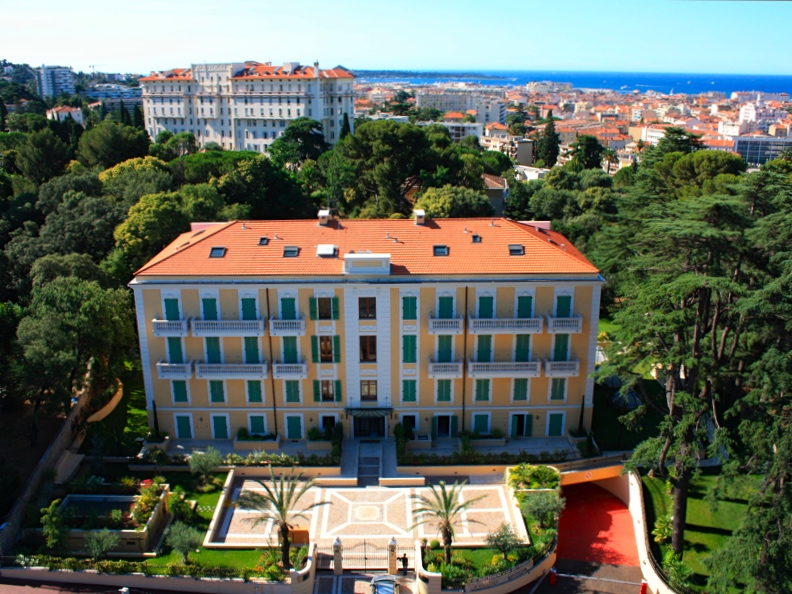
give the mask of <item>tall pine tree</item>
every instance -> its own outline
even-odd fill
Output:
[[[4,100],[0,97],[0,132],[4,132],[5,128],[6,119],[8,114],[5,104]]]
[[[145,130],[145,125],[143,115],[139,105],[135,105],[133,112],[133,126],[142,130]]]
[[[342,125],[339,136],[339,140],[343,140],[346,136],[350,134],[351,130],[348,115],[346,112],[343,115]]]
[[[551,119],[546,125],[538,143],[537,150],[537,155],[544,163],[545,167],[550,168],[556,164],[559,153],[560,138],[558,134],[555,130],[554,121]]]

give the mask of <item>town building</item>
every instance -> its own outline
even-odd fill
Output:
[[[212,141],[227,149],[265,152],[273,141],[283,133],[291,121],[300,117],[308,117],[322,123],[326,142],[333,144],[339,139],[345,113],[352,129],[354,124],[353,73],[340,66],[330,69],[320,70],[318,62],[311,66],[304,66],[294,61],[277,67],[270,63],[246,62],[217,64],[194,64],[189,68],[156,72],[140,79],[146,128],[152,139],[161,131],[193,132],[200,147]]]
[[[733,151],[740,155],[749,165],[756,166],[764,164],[768,161],[780,158],[783,150],[792,150],[792,137],[777,137],[754,134],[745,136],[735,136],[730,139],[733,141]]]
[[[78,107],[60,106],[46,111],[46,116],[48,120],[56,120],[60,122],[66,121],[70,116],[77,124],[82,124],[84,123],[82,110]]]
[[[43,65],[39,68],[35,68],[35,72],[39,95],[46,97],[54,98],[63,95],[72,95],[75,93],[74,78],[74,73],[71,67],[55,66],[47,66]]]
[[[123,85],[107,83],[95,85],[86,89],[84,94],[88,97],[99,100],[105,103],[105,107],[111,111],[119,109],[122,101],[126,109],[130,111],[136,106],[141,107],[143,103],[141,87],[128,87]]]
[[[229,440],[242,428],[253,434],[277,434],[288,440],[305,439],[309,430],[343,424],[346,436],[389,436],[398,422],[412,427],[417,434],[430,438],[453,437],[465,429],[484,435],[501,432],[515,438],[566,436],[570,429],[591,429],[594,370],[600,293],[603,281],[597,269],[562,235],[549,230],[549,222],[517,222],[501,218],[427,219],[421,210],[410,220],[334,220],[326,209],[314,220],[275,220],[196,224],[135,273],[133,282],[149,421],[176,439]]]

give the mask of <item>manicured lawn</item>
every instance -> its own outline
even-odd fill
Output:
[[[258,563],[262,553],[258,549],[250,550],[211,550],[201,547],[199,553],[191,552],[189,557],[192,562],[197,562],[206,566],[244,568],[254,568]],[[148,565],[157,566],[166,566],[171,563],[181,563],[182,559],[180,554],[173,552],[169,554],[146,560]]]
[[[474,567],[479,568],[491,564],[492,557],[498,553],[497,549],[483,548],[454,548],[452,551],[452,557],[458,557],[462,559],[466,559],[472,562]],[[434,552],[443,552],[442,547]]]
[[[610,318],[604,317],[600,317],[598,324],[598,334],[604,332],[608,333],[612,339],[612,334],[621,327],[614,323]]]
[[[704,559],[714,551],[722,547],[735,529],[739,526],[747,508],[747,499],[752,489],[756,488],[760,478],[752,477],[741,485],[735,499],[719,500],[716,509],[712,510],[706,498],[707,494],[717,481],[717,475],[707,474],[692,480],[688,503],[683,560],[693,571],[692,584],[695,589],[703,591],[709,573],[703,563]],[[672,498],[667,493],[664,480],[644,476],[643,481],[650,495],[647,505],[647,521],[650,532],[654,526],[655,518],[672,512]],[[669,542],[657,545],[660,560],[670,546]]]
[[[650,437],[657,435],[657,428],[662,419],[661,415],[653,409],[648,408],[639,431],[629,431],[619,419],[624,413],[616,408],[610,401],[611,396],[615,393],[615,389],[597,385],[594,392],[594,406],[592,424],[592,430],[595,439],[601,450],[631,450],[639,443]],[[646,382],[649,393],[662,392],[662,387],[655,381]]]

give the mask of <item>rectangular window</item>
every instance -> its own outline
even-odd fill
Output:
[[[453,297],[449,296],[445,296],[443,297],[439,297],[438,302],[438,306],[439,310],[438,317],[442,319],[449,319],[453,317]]]
[[[165,314],[165,319],[169,321],[176,321],[180,320],[179,301],[175,298],[164,298]]]
[[[332,402],[335,400],[334,395],[334,382],[331,380],[322,380],[320,384],[321,402]]]
[[[266,435],[266,419],[264,415],[249,415],[249,430],[251,434],[258,435]]]
[[[452,380],[448,379],[441,379],[437,381],[437,402],[451,402]]]
[[[475,387],[475,401],[480,402],[489,401],[489,393],[490,379],[477,379]]]
[[[359,319],[376,319],[376,297],[362,297],[358,299],[359,303]]]
[[[245,354],[244,359],[246,364],[260,364],[259,345],[259,341],[257,337],[244,337],[244,352]]]
[[[532,317],[533,309],[533,296],[518,296],[517,301],[517,318],[525,319]]]
[[[561,318],[567,318],[571,316],[571,303],[572,297],[567,295],[562,296],[558,296],[556,300],[556,317]]]
[[[285,395],[287,403],[300,403],[299,381],[295,380],[288,380],[284,382],[285,384]]]
[[[516,335],[515,362],[528,362],[530,359],[530,335]]]
[[[182,380],[173,380],[172,383],[172,387],[173,403],[184,403],[188,402],[187,388],[186,381]]]
[[[225,403],[224,386],[223,381],[215,380],[211,380],[209,383],[210,403]]]
[[[514,381],[514,385],[513,400],[516,402],[527,402],[528,398],[528,378],[515,378]]]
[[[438,343],[438,362],[452,362],[452,356],[453,352],[452,345],[452,336],[448,335],[442,335],[437,337]]]
[[[484,319],[489,319],[494,317],[494,298],[491,296],[480,296],[479,299],[479,312],[478,317]]]
[[[403,335],[403,363],[416,363],[417,359],[417,335]]]
[[[205,339],[206,347],[206,351],[207,363],[214,364],[218,364],[222,362],[221,358],[220,337],[208,337]]]
[[[568,361],[569,338],[569,334],[556,334],[555,337],[554,356],[553,361]]]
[[[184,361],[181,338],[176,337],[167,337],[168,355],[168,359],[169,363],[178,364],[184,363]]]
[[[360,387],[361,401],[376,402],[377,398],[377,380],[361,380]]]
[[[290,298],[281,298],[281,316],[283,320],[296,320],[296,307],[295,298],[288,297]]]
[[[256,315],[256,300],[253,298],[242,298],[241,302],[242,320],[255,320],[257,316]]]
[[[333,319],[332,314],[332,299],[328,297],[321,297],[317,299],[318,319],[323,320],[329,320]]]
[[[203,320],[218,320],[217,300],[213,298],[202,298],[202,302]]]
[[[297,337],[283,337],[282,339],[284,363],[288,363],[293,364],[298,363]]]
[[[365,336],[360,336],[360,362],[376,362],[377,358],[377,349],[376,336],[370,335]]]
[[[333,363],[333,337],[329,336],[319,336],[319,347],[320,355],[319,360],[323,363]]]
[[[402,316],[403,320],[417,320],[417,297],[411,296],[402,297]]]
[[[566,382],[566,378],[552,378],[550,400],[564,400],[565,396]]]
[[[417,380],[402,380],[402,398],[403,402],[416,402],[417,398]]]
[[[490,416],[487,414],[473,414],[473,428],[474,432],[480,435],[488,435],[490,432],[489,424],[490,426]]]
[[[477,356],[477,362],[490,362],[492,357],[492,335],[478,335]]]
[[[263,403],[263,396],[262,385],[260,381],[247,381],[247,395],[248,403]]]

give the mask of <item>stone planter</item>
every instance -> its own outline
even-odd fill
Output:
[[[472,447],[501,447],[505,446],[506,442],[506,437],[498,438],[486,438],[478,437],[480,438],[471,439],[470,443]],[[460,449],[461,447],[461,441],[460,443]]]
[[[233,444],[234,450],[249,451],[267,451],[278,450],[280,447],[280,435],[276,435],[275,439],[265,440],[253,440],[249,439],[245,440],[234,439]]]
[[[144,441],[144,447],[150,450],[160,450],[167,451],[169,447],[171,436],[165,435],[163,441],[159,442]]]
[[[417,435],[415,438],[407,442],[407,451],[429,449],[432,447],[432,440],[431,435]]]
[[[327,452],[331,451],[332,447],[332,442],[327,440],[307,440],[307,449],[313,451],[323,451]]]

